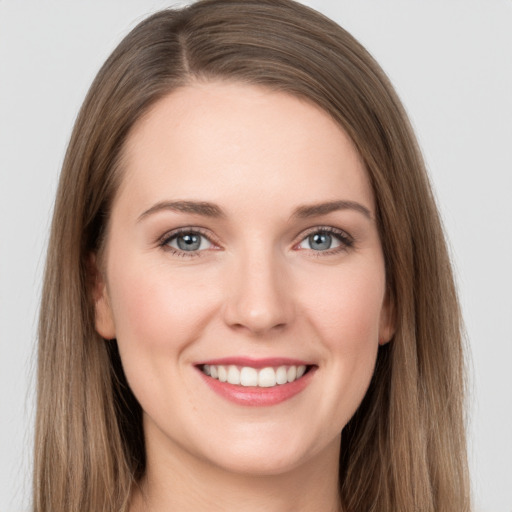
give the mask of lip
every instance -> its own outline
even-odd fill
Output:
[[[311,382],[318,367],[304,361],[285,358],[270,358],[262,359],[238,358],[226,358],[210,360],[196,364],[196,369],[203,381],[210,389],[223,398],[238,405],[247,406],[259,406],[259,407],[276,405],[290,399],[305,389]],[[308,366],[308,371],[300,378],[290,383],[275,386],[268,388],[253,386],[248,387],[222,382],[203,373],[200,368],[203,364],[216,365],[225,365],[248,366],[259,369],[270,366],[274,367],[284,365],[304,365]]]
[[[312,362],[302,360],[287,358],[266,358],[256,359],[248,357],[227,357],[225,358],[221,358],[201,361],[195,364],[195,366],[210,365],[223,365],[227,366],[231,365],[238,366],[248,366],[257,369],[261,369],[267,367],[292,366],[298,366],[302,365],[307,366],[313,366]]]

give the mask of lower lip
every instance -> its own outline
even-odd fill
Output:
[[[206,375],[199,369],[197,369],[206,384],[215,392],[224,398],[239,405],[252,406],[269,406],[281,403],[291,398],[299,393],[306,388],[311,381],[317,367],[312,367],[304,376],[293,382],[267,388],[250,386],[246,387],[239,385],[235,385],[220,381]]]

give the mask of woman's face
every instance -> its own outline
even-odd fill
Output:
[[[231,471],[260,474],[278,474],[321,457],[337,457],[340,434],[362,400],[372,375],[379,343],[387,342],[393,333],[387,302],[384,263],[375,218],[375,204],[364,166],[349,138],[323,110],[299,98],[253,86],[228,83],[197,83],[177,90],[160,101],[135,125],[125,146],[122,183],[113,204],[103,262],[103,274],[96,291],[96,328],[104,338],[117,338],[124,370],[131,389],[142,406],[148,461],[179,456],[209,463]]]

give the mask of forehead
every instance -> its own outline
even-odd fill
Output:
[[[373,199],[364,165],[350,138],[328,114],[312,103],[287,94],[252,85],[216,82],[210,83],[196,83],[176,90],[156,103],[148,113],[134,126],[125,145],[123,163],[123,177],[118,196],[129,195],[132,201],[148,202],[171,199],[197,199],[218,202],[231,202],[234,206],[245,199],[254,201],[256,197],[264,209],[266,197],[270,200],[280,197],[284,209],[288,200],[300,203],[345,199],[357,199],[372,207]]]

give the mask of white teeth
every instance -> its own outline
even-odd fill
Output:
[[[226,382],[227,380],[227,371],[225,367],[223,366],[218,366],[218,380],[221,382]]]
[[[287,371],[287,382],[292,382],[296,379],[297,373],[297,367],[295,366],[290,366]]]
[[[290,383],[302,377],[306,371],[306,365],[293,366],[280,366],[276,368],[270,367],[263,368],[259,370],[251,367],[238,367],[234,365],[225,366],[223,365],[203,365],[201,368],[205,374],[222,382],[227,382],[234,385],[268,387]]]
[[[258,386],[258,372],[256,369],[249,367],[243,367],[240,372],[240,384],[243,386]]]
[[[280,385],[284,384],[288,382],[287,377],[287,370],[285,366],[281,366],[277,369],[276,374],[276,383]]]
[[[232,365],[228,368],[227,378],[227,382],[231,384],[238,385],[240,384],[240,372],[236,366]]]
[[[260,370],[258,377],[258,387],[272,387],[276,385],[276,373],[273,368],[269,367]]]

